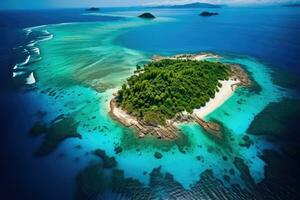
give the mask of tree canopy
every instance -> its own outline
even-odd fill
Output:
[[[128,112],[128,113],[141,119],[146,123],[150,125],[164,125],[166,120],[172,118],[178,113],[184,111],[191,112],[195,109],[204,106],[211,97],[212,99],[221,86],[220,80],[228,80],[230,73],[230,67],[221,63],[216,62],[185,60],[178,60],[167,59],[159,61],[151,62],[147,64],[142,68],[138,66],[134,75],[131,76],[118,92],[116,99],[119,106]]]

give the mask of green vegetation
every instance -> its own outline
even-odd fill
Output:
[[[175,60],[167,59],[157,62],[151,62],[142,68],[138,66],[135,74],[131,76],[118,92],[117,98],[117,103],[130,114],[142,119],[146,123],[150,125],[164,125],[166,119],[172,119],[178,112],[186,111],[191,113],[193,109],[203,107],[210,98],[213,98],[216,92],[221,85],[219,81],[228,79],[230,74],[230,67],[221,63],[203,61],[181,60]]]

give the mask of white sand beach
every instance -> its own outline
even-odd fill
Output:
[[[227,81],[220,81],[223,87],[219,88],[219,92],[216,93],[214,98],[210,99],[209,102],[207,102],[205,106],[200,108],[201,109],[194,109],[194,111],[193,113],[198,117],[202,119],[203,118],[207,115],[212,112],[224,103],[234,92],[237,86],[236,84],[239,83],[239,80],[233,80],[231,79]]]

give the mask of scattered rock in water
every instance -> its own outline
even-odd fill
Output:
[[[240,145],[238,146],[245,147],[249,148],[253,143],[253,142],[248,135],[245,135],[245,137],[244,135],[242,139],[244,140],[238,144]]]
[[[106,155],[105,151],[100,149],[96,149],[98,150],[95,150],[94,154],[95,152],[95,156],[96,155],[102,159],[103,163],[102,162],[103,168],[113,168],[117,166],[117,163],[114,157],[110,157]]]
[[[225,112],[224,111],[224,115],[229,116],[229,113]]]
[[[160,159],[164,156],[159,152],[155,152],[154,155],[154,156],[156,159]]]
[[[181,148],[179,148],[179,151],[184,154],[187,152]]]
[[[222,157],[224,161],[227,161],[229,159],[225,156]]]
[[[232,167],[229,171],[230,174],[233,175],[235,174],[234,168],[233,170]]]
[[[83,147],[80,145],[76,145],[75,148],[77,149],[81,149]]]
[[[196,156],[197,160],[201,161],[199,160],[201,160],[201,156],[197,156],[197,158]]]
[[[116,154],[118,154],[122,152],[123,150],[123,148],[119,146],[117,146],[117,148],[116,146],[114,150]]]
[[[153,14],[149,13],[144,13],[138,16],[140,18],[148,19],[152,19],[156,18]]]

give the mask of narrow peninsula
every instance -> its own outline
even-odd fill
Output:
[[[232,95],[237,86],[249,86],[251,82],[247,74],[240,66],[206,61],[203,59],[211,57],[217,57],[216,55],[200,53],[202,54],[183,54],[170,57],[154,56],[152,62],[146,64],[142,67],[138,65],[135,72],[114,96],[110,103],[110,115],[116,120],[127,126],[132,127],[137,130],[138,135],[142,137],[149,134],[161,139],[175,139],[180,132],[176,125],[185,122],[195,122],[202,126],[206,131],[218,138],[222,138],[221,129],[220,125],[216,123],[203,121],[203,117],[211,112],[223,103]]]

